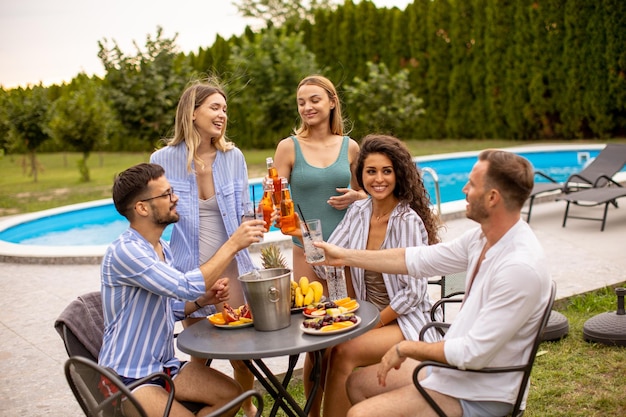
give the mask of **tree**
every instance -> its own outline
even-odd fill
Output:
[[[40,84],[40,85],[24,89],[20,87],[11,91],[8,97],[6,111],[10,126],[11,136],[14,140],[13,146],[18,149],[25,149],[29,156],[29,163],[30,163],[28,175],[33,177],[34,182],[38,181],[39,166],[36,157],[36,152],[41,145],[50,138],[47,132],[47,110],[50,105],[50,101],[47,95],[47,89]]]
[[[50,110],[50,118],[49,127],[51,134],[56,140],[69,145],[82,153],[83,157],[78,163],[81,181],[86,182],[91,181],[87,164],[87,159],[92,151],[106,144],[110,127],[113,121],[113,113],[103,98],[102,89],[98,80],[92,79],[83,74],[75,78],[66,89],[65,93],[54,103]]]
[[[613,115],[615,124],[617,128],[616,134],[622,136],[626,135],[626,32],[623,27],[626,27],[626,2],[619,0],[604,0],[603,4],[605,16],[606,44],[606,59],[608,74],[607,72],[608,80],[607,80],[611,111]]]
[[[192,70],[186,55],[179,53],[175,42],[177,35],[171,39],[163,38],[162,28],[158,27],[156,37],[147,36],[144,52],[135,44],[136,52],[135,56],[126,56],[114,40],[110,48],[106,39],[99,43],[99,56],[106,70],[105,83],[105,90],[115,112],[126,132],[127,136],[116,148],[123,150],[152,150],[156,141],[170,134],[173,127],[175,110],[180,96],[185,86],[192,77]]]
[[[376,64],[367,62],[368,74],[367,79],[355,78],[352,85],[346,86],[346,95],[347,111],[354,123],[355,127],[351,134],[357,137],[361,137],[368,133],[376,132],[392,134],[401,138],[410,138],[416,119],[424,113],[423,100],[415,96],[411,91],[411,87],[408,80],[409,76],[408,68],[401,70],[394,75],[390,74],[385,64]]]
[[[452,66],[450,38],[450,15],[452,6],[450,0],[438,0],[430,5],[427,22],[429,62],[428,71],[426,75],[426,81],[429,97],[425,104],[427,122],[426,125],[430,138],[446,138],[447,134],[445,124],[448,111],[449,101],[448,87]]]
[[[288,35],[277,29],[271,28],[255,35],[253,40],[245,39],[240,47],[234,47],[231,55],[232,63],[235,73],[233,78],[229,83],[229,121],[234,122],[229,128],[229,136],[242,145],[250,147],[275,147],[277,139],[284,137],[295,126],[297,118],[295,91],[299,81],[305,76],[318,71],[314,55],[308,51],[302,42],[302,36],[297,34]]]
[[[331,9],[337,2],[333,0],[310,0],[306,1],[290,0],[239,0],[233,2],[242,16],[256,18],[265,22],[267,27],[280,27],[287,23],[298,27],[298,23],[304,20],[308,20],[312,21],[316,9]]]
[[[10,147],[10,142],[9,137],[11,129],[8,113],[8,108],[9,92],[0,86],[0,156],[9,151]]]

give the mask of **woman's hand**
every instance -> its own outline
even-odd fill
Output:
[[[365,192],[355,190],[351,188],[336,188],[337,192],[342,194],[338,196],[331,196],[327,202],[329,205],[338,210],[342,210],[347,208],[351,204],[355,201],[366,197]]]

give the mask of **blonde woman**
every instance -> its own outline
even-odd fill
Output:
[[[227,113],[226,94],[218,85],[205,82],[195,82],[183,92],[177,107],[174,137],[166,141],[168,145],[152,154],[151,161],[164,167],[166,176],[179,198],[177,209],[181,219],[174,225],[170,243],[174,257],[175,267],[182,271],[191,270],[212,257],[241,224],[244,203],[249,201],[247,166],[242,152],[226,139]],[[247,249],[239,252],[222,275],[229,277],[231,286],[229,304],[236,307],[244,303],[243,292],[237,277],[255,269]],[[235,378],[245,390],[253,388],[254,377],[242,361],[231,361]],[[249,398],[242,406],[246,416],[253,416],[257,409]],[[183,323],[187,326],[205,317],[192,316]]]

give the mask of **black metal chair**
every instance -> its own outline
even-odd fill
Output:
[[[97,365],[97,357],[102,344],[104,329],[104,321],[102,307],[101,293],[97,291],[80,295],[68,305],[56,320],[54,326],[62,339],[68,356],[72,359],[79,357],[84,358]],[[204,408],[205,404],[188,401],[181,401],[181,404],[194,413]],[[262,399],[260,395],[255,395],[259,401],[257,409],[263,409]],[[97,398],[97,392],[92,395]],[[211,363],[207,360],[207,366]],[[251,392],[247,396],[252,396]]]
[[[127,386],[121,381],[116,373],[109,369],[102,367],[95,362],[82,356],[69,357],[65,364],[65,375],[75,397],[87,417],[117,417],[125,415],[130,415],[142,417],[147,417],[144,409],[132,393],[133,389],[157,379],[165,379],[171,386],[163,416],[168,417],[174,400],[175,392],[174,386],[170,377],[164,373],[159,372],[140,379]],[[256,417],[261,416],[263,411],[263,397],[255,389],[244,392],[205,417],[218,417],[239,407],[244,400],[249,397],[255,397],[258,403]],[[110,396],[105,396],[99,386],[103,378],[107,380],[108,384],[115,387],[115,392],[111,392]]]
[[[445,323],[445,306],[449,303],[461,303],[463,299],[465,289],[466,271],[460,272],[441,276],[439,279],[432,279],[428,281],[428,285],[439,285],[441,288],[440,295],[440,299],[436,301],[431,309],[430,315],[432,321],[438,321],[437,312],[441,308],[442,315],[442,319]],[[442,334],[441,328],[437,330]]]
[[[521,406],[539,346],[542,341],[543,334],[550,316],[556,294],[556,284],[552,281],[550,297],[547,304],[544,309],[542,319],[538,327],[531,351],[526,363],[521,365],[502,367],[488,367],[480,369],[466,369],[462,370],[454,366],[434,361],[424,361],[419,364],[414,371],[413,376],[413,381],[417,389],[420,393],[433,409],[439,417],[447,417],[444,412],[421,384],[418,378],[420,370],[429,366],[451,369],[461,372],[488,373],[523,373],[518,391],[516,401],[510,416],[515,417],[519,417],[523,415],[524,411]],[[424,333],[430,327],[437,327],[442,325],[446,328],[450,327],[450,324],[433,322],[426,325],[422,330]]]

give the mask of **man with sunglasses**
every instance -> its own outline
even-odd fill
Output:
[[[101,284],[105,327],[103,343],[99,357],[99,364],[113,369],[126,384],[158,371],[171,375],[174,380],[176,400],[171,409],[170,416],[191,415],[177,400],[191,401],[207,404],[197,415],[204,415],[223,405],[243,391],[238,383],[218,371],[197,362],[182,363],[174,356],[174,323],[207,306],[228,300],[229,291],[228,278],[221,278],[221,274],[237,252],[260,240],[259,226],[264,225],[262,220],[245,221],[214,256],[195,270],[183,273],[172,267],[172,256],[168,244],[161,237],[165,228],[179,219],[176,207],[178,199],[164,174],[163,168],[156,164],[142,163],[127,169],[116,177],[113,187],[113,198],[116,210],[130,221],[130,227],[111,244],[104,255],[101,268]],[[169,387],[156,383],[136,389],[135,394],[149,416],[163,415]],[[104,391],[108,389],[107,381],[100,381]],[[237,414],[235,408],[230,415]]]

